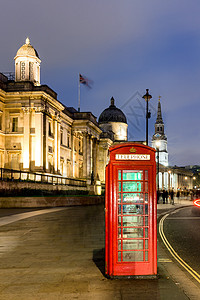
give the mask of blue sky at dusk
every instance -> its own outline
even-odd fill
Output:
[[[162,111],[168,143],[169,160],[171,165],[177,165],[200,164],[200,132],[199,127],[200,97],[199,89],[200,75],[200,20],[199,16],[200,4],[199,0],[107,0],[39,0],[32,1],[26,0],[9,0],[2,1],[0,13],[1,46],[0,53],[0,72],[14,71],[14,57],[17,51],[25,42],[26,37],[29,36],[31,43],[38,52],[41,59],[41,83],[49,85],[58,95],[58,100],[67,106],[78,107],[78,73],[84,75],[94,82],[92,89],[88,89],[84,86],[81,87],[81,111],[91,111],[97,118],[103,110],[109,106],[111,96],[115,98],[117,107],[122,108],[127,117],[129,126],[129,140],[145,140],[145,103],[141,96],[145,94],[147,87],[152,96],[151,105],[152,116],[149,122],[149,141],[153,135],[158,99],[161,95]]]

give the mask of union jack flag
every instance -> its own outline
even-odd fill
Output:
[[[80,73],[79,75],[79,82],[85,85],[90,88],[91,88],[92,81],[87,78],[86,77],[81,75]]]

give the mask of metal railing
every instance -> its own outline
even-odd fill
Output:
[[[82,187],[87,187],[87,183],[86,180],[72,178],[64,177],[58,175],[54,175],[42,173],[32,172],[28,172],[20,170],[8,169],[4,168],[0,168],[0,180],[5,181],[22,181],[39,183],[43,183],[55,185],[64,185]]]

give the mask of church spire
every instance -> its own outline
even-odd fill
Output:
[[[157,118],[155,124],[155,131],[154,138],[159,136],[160,138],[162,135],[162,138],[167,139],[164,133],[164,123],[162,117],[161,109],[161,105],[160,100],[161,96],[160,95],[158,101],[158,105]]]
[[[159,154],[160,158],[159,163],[164,165],[166,166],[168,165],[168,161],[167,142],[167,138],[164,132],[164,123],[162,118],[161,105],[160,100],[161,96],[160,95],[158,101],[158,105],[157,118],[155,124],[155,132],[152,138],[152,147],[156,148],[157,150],[157,146],[156,144],[158,140],[160,143],[159,150]]]
[[[161,105],[160,100],[161,96],[159,96],[158,102],[158,106],[157,117],[155,125],[156,124],[163,124],[163,122],[161,110]]]

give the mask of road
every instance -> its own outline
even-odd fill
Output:
[[[106,278],[104,272],[105,268],[104,263],[104,205],[94,205],[92,206],[74,207],[62,208],[56,211],[51,209],[44,211],[34,212],[34,216],[7,223],[6,225],[0,226],[0,299],[4,300],[64,300],[68,299],[93,300],[122,300],[142,299],[149,300],[153,299],[158,300],[176,299],[184,300],[188,299],[183,290],[179,288],[169,276],[161,264],[159,266],[159,277],[154,280],[150,279],[143,279],[137,280],[125,278],[112,280]],[[20,209],[21,210],[1,210],[1,219],[12,220],[14,216],[7,217],[8,214],[25,212],[26,215],[31,213]]]
[[[186,207],[176,211],[172,214],[167,217],[164,222],[164,233],[167,239],[177,254],[191,267],[198,273],[200,274],[200,214],[200,208],[194,207]]]

